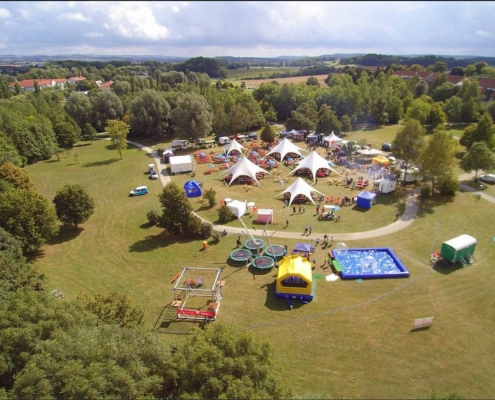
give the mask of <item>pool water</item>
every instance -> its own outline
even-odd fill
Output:
[[[363,248],[361,249],[350,249],[334,250],[333,254],[336,260],[338,260],[342,268],[341,279],[372,279],[395,278],[409,277],[409,272],[393,252],[390,248]]]

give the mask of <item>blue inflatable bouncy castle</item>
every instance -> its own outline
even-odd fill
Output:
[[[200,182],[193,180],[189,180],[191,181],[187,181],[184,185],[184,189],[188,198],[191,198],[198,197],[202,196],[202,191],[201,187]]]

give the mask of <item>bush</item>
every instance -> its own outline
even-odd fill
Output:
[[[211,235],[215,243],[219,243],[221,235],[221,233],[217,231],[213,231]]]
[[[155,225],[159,225],[160,220],[160,216],[156,210],[151,210],[146,214],[149,224],[153,226]]]
[[[212,224],[211,224],[207,222],[202,222],[200,230],[202,239],[203,238],[209,238],[211,235],[212,237],[213,228]]]
[[[421,187],[420,196],[423,198],[427,198],[431,196],[431,187],[428,185]]]
[[[455,193],[459,188],[459,182],[457,178],[452,174],[447,174],[442,180],[439,185],[441,195],[455,195]]]
[[[216,191],[212,189],[207,189],[209,190],[205,191],[203,196],[208,202],[211,208],[212,207],[216,204]]]
[[[233,217],[233,215],[230,209],[225,205],[224,205],[220,207],[218,211],[219,218],[219,222],[222,223],[228,223]]]

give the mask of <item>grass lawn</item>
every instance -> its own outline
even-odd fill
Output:
[[[467,398],[491,398],[495,392],[491,371],[495,369],[493,332],[495,328],[493,290],[495,279],[489,260],[495,258],[494,232],[488,221],[495,221],[495,206],[468,193],[459,192],[453,199],[438,197],[419,204],[419,215],[409,228],[389,236],[349,242],[349,247],[390,246],[412,275],[406,279],[329,282],[316,278],[316,300],[306,305],[294,302],[294,310],[289,310],[284,300],[274,298],[275,269],[264,274],[254,274],[246,267],[232,265],[227,259],[235,243],[236,236],[226,236],[203,252],[201,241],[183,240],[164,236],[159,228],[147,226],[146,211],[159,208],[160,181],[149,181],[146,172],[149,156],[131,145],[121,160],[108,141],[95,141],[90,146],[82,142],[59,161],[52,160],[30,165],[27,169],[39,192],[51,201],[59,188],[66,183],[81,183],[96,201],[95,213],[80,231],[65,231],[42,249],[42,253],[34,262],[34,267],[46,275],[48,289],[62,288],[67,299],[73,299],[80,293],[111,292],[128,293],[137,305],[145,308],[149,327],[166,322],[164,308],[172,299],[171,278],[184,266],[222,268],[225,285],[219,320],[248,329],[256,336],[270,341],[276,349],[275,367],[301,398],[329,396],[351,398],[423,398],[433,389],[445,393],[455,391]],[[342,222],[317,223],[310,207],[304,215],[290,216],[290,230],[301,232],[307,221],[313,221],[313,232],[330,233],[361,231],[389,224],[401,204],[405,187],[394,194],[381,196],[376,206],[364,213],[347,206],[341,210]],[[275,208],[275,218],[283,222],[292,210],[283,208],[283,201],[272,197],[284,189],[267,177],[260,182],[262,186],[246,192],[243,186],[224,188],[214,175],[202,175],[203,165],[197,165],[197,178],[216,190],[218,199],[226,196],[256,202],[259,207],[268,206]],[[478,241],[473,264],[466,268],[432,268],[429,262],[430,254],[439,250],[442,242],[464,233],[474,236]],[[430,330],[411,332],[413,318],[436,317]],[[315,188],[327,194],[339,195],[349,190],[319,181]],[[128,197],[128,192],[137,185],[148,185],[150,195],[134,198]],[[216,209],[201,209],[200,204],[193,201],[192,206],[212,222],[217,218]],[[369,140],[373,143],[387,142],[395,130],[391,128]],[[317,273],[324,273],[320,265],[326,250],[316,250]],[[187,336],[163,335],[159,337],[166,343],[175,340],[187,340]],[[273,244],[287,244],[290,249],[297,240],[273,240]],[[174,323],[174,329],[186,330],[191,323]],[[188,175],[171,177],[181,185]],[[375,131],[350,133],[354,135],[373,135]]]

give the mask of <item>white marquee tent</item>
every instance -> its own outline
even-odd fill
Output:
[[[240,218],[241,217],[246,213],[246,202],[244,202],[237,200],[233,200],[227,204],[227,207],[231,210],[232,214]]]
[[[324,143],[325,142],[328,142],[328,146],[330,147],[334,147],[338,145],[342,144],[343,140],[339,137],[332,131],[330,135],[323,138]]]
[[[298,154],[302,156],[301,151],[304,151],[293,143],[287,138],[284,138],[282,141],[269,152],[265,155],[265,157],[269,156],[271,154],[275,153],[279,153],[281,162],[284,158],[286,154],[290,153],[294,153]]]
[[[288,174],[289,175],[293,174],[296,171],[303,168],[307,168],[310,169],[313,175],[313,182],[316,178],[316,173],[320,168],[324,168],[332,171],[341,176],[337,171],[329,166],[329,162],[326,160],[315,151],[312,151],[309,156],[308,156],[298,163],[297,167]]]
[[[256,172],[260,172],[274,176],[267,171],[253,163],[245,157],[242,157],[237,163],[228,169],[219,174],[219,176],[229,173],[232,173],[232,178],[229,184],[230,185],[237,177],[242,176],[248,176],[255,180],[259,187],[260,185],[256,177]]]
[[[291,197],[290,196],[289,207],[297,195],[301,194],[305,196],[315,205],[316,205],[312,197],[311,193],[316,192],[324,196],[326,196],[325,194],[315,189],[307,183],[301,178],[299,177],[296,181],[285,190],[274,197],[277,197],[290,191]]]
[[[242,154],[243,152],[242,153],[243,148],[245,150],[246,148],[239,143],[234,139],[228,144],[228,145],[224,147],[224,151],[227,156],[232,150],[237,150],[238,152]]]

